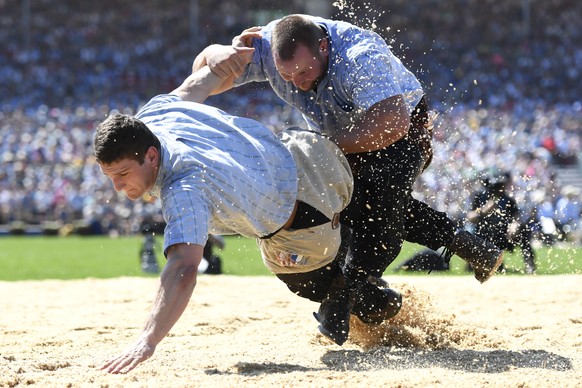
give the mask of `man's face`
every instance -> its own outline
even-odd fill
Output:
[[[135,200],[141,198],[145,193],[149,192],[155,183],[158,174],[159,154],[155,147],[150,147],[147,153],[143,164],[140,165],[136,160],[128,159],[124,159],[108,164],[100,164],[101,170],[112,182],[116,191],[123,191],[130,200]]]
[[[293,83],[297,88],[303,91],[313,90],[324,75],[326,71],[328,58],[327,47],[327,40],[323,40],[319,52],[315,56],[305,45],[299,44],[292,59],[288,61],[282,61],[277,57],[275,57],[275,62],[278,72],[285,81]]]

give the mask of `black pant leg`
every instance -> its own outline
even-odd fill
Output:
[[[443,246],[447,246],[452,243],[457,226],[444,212],[437,211],[425,203],[413,198],[409,203],[408,213],[406,220],[406,241],[417,243],[433,250],[437,250]]]
[[[391,262],[398,256],[403,241],[406,237],[406,220],[413,184],[420,171],[423,162],[419,148],[407,140],[403,139],[381,151],[349,155],[355,178],[355,195],[350,205],[344,213],[344,219],[353,229],[352,255],[346,263],[346,277],[351,280],[360,279],[368,275],[380,277]]]
[[[533,225],[527,223],[520,226],[518,230],[518,236],[517,234],[518,241],[517,243],[521,248],[522,253],[525,264],[531,266],[529,267],[535,269],[535,252],[532,245],[533,231]]]
[[[277,274],[276,276],[287,285],[290,291],[301,297],[306,298],[315,302],[320,302],[330,294],[339,289],[343,288],[345,284],[343,274],[340,265],[338,261],[334,261],[326,266],[313,271],[303,273]]]

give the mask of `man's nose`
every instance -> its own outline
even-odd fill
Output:
[[[122,191],[124,186],[124,185],[121,179],[113,179],[112,182],[113,180],[114,189],[118,192]]]
[[[304,77],[300,76],[297,76],[293,78],[293,83],[295,87],[300,88],[304,81]]]

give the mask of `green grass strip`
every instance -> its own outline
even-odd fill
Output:
[[[18,237],[6,236],[0,238],[0,280],[14,281],[19,280],[100,278],[127,276],[156,276],[145,274],[141,271],[139,255],[142,240],[141,236],[115,238],[101,237],[46,237],[42,236],[28,237]],[[215,251],[222,259],[224,273],[234,275],[270,275],[264,266],[254,240],[235,236],[227,236],[225,249]],[[541,247],[536,250],[537,273],[541,275],[562,274],[582,274],[582,248],[572,247],[563,248],[551,247]],[[505,264],[508,275],[523,274],[523,262],[520,251],[505,253]],[[388,268],[385,275],[395,274],[397,265],[422,248],[416,245],[405,243],[400,255]],[[459,275],[466,275],[464,262],[457,257],[453,257],[450,270],[446,272],[433,271],[430,276],[441,274],[448,276]],[[162,237],[157,237],[156,255],[161,269],[165,262],[162,252]],[[411,273],[399,272],[397,274],[426,275],[427,271]]]

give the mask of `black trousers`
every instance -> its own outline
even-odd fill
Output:
[[[345,274],[348,279],[357,280],[369,275],[380,277],[386,269],[396,258],[400,252],[404,240],[417,243],[435,250],[452,242],[457,225],[443,212],[439,212],[412,197],[412,186],[421,171],[424,161],[419,146],[404,138],[384,149],[373,152],[348,155],[354,173],[355,193],[350,204],[342,214],[342,222],[352,228],[353,237],[351,244],[351,254],[346,261]]]
[[[281,274],[275,275],[286,284],[290,291],[301,297],[308,299],[315,302],[320,302],[336,290],[341,289],[345,286],[344,277],[340,265],[334,261],[328,265],[316,270],[305,273]]]

